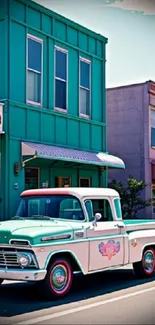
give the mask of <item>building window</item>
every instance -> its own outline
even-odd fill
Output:
[[[43,47],[43,41],[28,34],[27,39],[27,103],[41,105],[42,101],[42,67]]]
[[[151,146],[154,147],[155,147],[155,110],[152,110],[151,108]]]
[[[71,178],[69,177],[65,177],[57,176],[59,177],[55,177],[55,186],[56,188],[59,187],[57,188],[62,187],[70,187],[71,185]]]
[[[88,117],[89,119],[90,115],[90,92],[91,88],[90,75],[91,77],[90,70],[90,61],[88,61],[82,58],[80,58],[80,72],[79,70],[80,75],[79,80],[80,80],[79,99],[79,111],[81,116]]]
[[[153,181],[152,186],[152,199],[155,200],[155,181]],[[154,219],[155,213],[155,203],[152,204],[152,209],[153,217]]]
[[[67,51],[59,48],[55,47],[55,108],[60,110],[62,111],[66,111],[67,109]]]
[[[80,178],[79,181],[79,186],[82,187],[90,187],[90,178]]]
[[[39,186],[39,168],[35,167],[26,167],[25,170],[25,190],[32,189],[37,189]]]

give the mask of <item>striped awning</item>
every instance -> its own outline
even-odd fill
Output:
[[[55,160],[59,160],[78,163],[82,164],[82,163],[86,164],[99,166],[104,167],[104,166],[112,168],[120,168],[124,169],[125,165],[122,159],[119,158],[109,154],[100,152],[91,152],[87,151],[61,147],[35,143],[29,142],[22,142],[22,156],[35,156],[35,158],[41,158]]]

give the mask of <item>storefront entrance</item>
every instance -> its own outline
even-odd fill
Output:
[[[70,170],[56,168],[51,169],[49,173],[50,177],[50,179],[46,180],[46,183],[44,177],[44,172],[42,168],[36,167],[25,167],[25,190],[32,189],[34,189],[46,187],[53,187],[57,188],[64,187],[91,187],[92,185],[92,181],[91,177],[83,177],[83,175],[79,175],[79,177],[76,169],[74,170]],[[46,172],[50,170],[47,166]],[[86,176],[88,173],[88,171],[86,171]],[[84,171],[82,171],[82,174],[84,174]]]
[[[59,147],[54,145],[47,145],[39,143],[21,142],[21,150],[23,158],[22,165],[25,169],[25,189],[32,188],[37,188],[48,187],[50,188],[72,186],[70,187],[107,187],[108,181],[107,182],[108,168],[118,168],[125,169],[125,164],[121,159],[103,152],[93,152],[63,147]]]

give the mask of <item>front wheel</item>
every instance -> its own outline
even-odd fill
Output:
[[[68,294],[72,285],[73,279],[73,271],[70,262],[66,259],[60,258],[56,258],[51,264],[48,270],[47,274],[45,278],[39,285],[39,289],[41,289],[41,293],[47,298],[52,299],[58,299],[62,298]]]
[[[153,248],[147,248],[143,253],[142,260],[139,262],[133,263],[133,268],[135,273],[137,277],[142,278],[147,278],[151,277],[154,273],[155,267],[155,252]]]

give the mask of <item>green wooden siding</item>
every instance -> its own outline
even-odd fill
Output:
[[[9,108],[9,132],[10,136],[14,139],[34,141],[39,142],[50,144],[62,145],[67,146],[73,148],[79,148],[88,150],[99,151],[106,151],[105,140],[105,126],[102,125],[102,123],[94,123],[88,120],[78,118],[74,120],[74,117],[68,118],[67,114],[56,113],[48,110],[43,111],[39,108],[29,107],[15,103],[11,102]],[[21,121],[19,122],[17,128],[17,121]]]
[[[1,42],[0,51],[0,99],[3,99],[8,98],[8,64],[7,66],[8,60],[8,37],[7,39],[8,31],[8,26],[7,19],[3,19],[3,17],[1,21],[0,19],[0,38]],[[2,8],[1,5],[1,1],[0,4],[0,17],[2,13],[1,10],[5,8]]]
[[[23,102],[23,104],[26,100],[26,47],[26,38],[25,27],[13,21],[11,21],[10,28],[10,78],[9,82],[10,90],[10,99],[11,99],[18,102]],[[17,114],[16,118],[19,115]]]
[[[8,1],[7,0],[4,0],[0,1],[0,21],[2,19],[3,20],[4,19],[7,14],[8,16]]]

